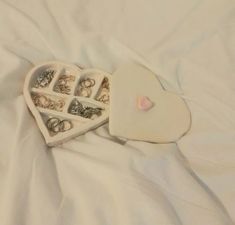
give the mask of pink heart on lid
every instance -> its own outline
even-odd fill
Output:
[[[147,111],[153,107],[153,104],[151,100],[146,96],[139,96],[137,99],[137,107],[138,109],[143,111]]]

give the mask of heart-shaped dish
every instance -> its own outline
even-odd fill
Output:
[[[36,120],[37,124],[41,131],[44,137],[46,142],[50,147],[64,142],[76,136],[83,134],[88,131],[97,127],[106,122],[107,122],[109,114],[109,86],[111,79],[111,75],[103,71],[96,69],[81,69],[77,66],[55,61],[40,64],[31,69],[27,74],[24,85],[24,97],[29,108]]]

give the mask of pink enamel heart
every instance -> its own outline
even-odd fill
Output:
[[[146,96],[139,96],[137,99],[137,108],[144,111],[147,111],[153,107],[153,104],[150,99]]]

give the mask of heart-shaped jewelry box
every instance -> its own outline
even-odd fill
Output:
[[[67,64],[60,62],[55,61],[51,62],[47,62],[36,66],[27,73],[24,85],[24,95],[26,102],[36,121],[46,141],[49,146],[54,146],[97,127],[106,122],[107,122],[109,114],[109,86],[111,79],[111,75],[103,71],[96,69],[81,69],[74,65]]]
[[[48,145],[53,146],[64,142],[72,138],[82,134],[101,125],[109,120],[109,130],[112,135],[129,139],[147,141],[161,143],[173,142],[177,140],[189,130],[191,119],[189,110],[184,101],[178,95],[165,91],[155,74],[142,65],[135,63],[127,64],[120,67],[113,74],[111,83],[111,75],[103,71],[96,69],[82,69],[74,65],[54,61],[40,64],[31,69],[26,77],[24,87],[24,95],[26,102],[34,117]]]
[[[111,134],[117,136],[130,139],[162,143],[172,142],[176,141],[189,130],[191,119],[190,113],[187,106],[182,98],[177,95],[164,90],[161,84],[154,73],[142,65],[135,63],[131,63],[122,66],[117,69],[112,76],[112,81],[110,91],[110,105],[109,128]]]

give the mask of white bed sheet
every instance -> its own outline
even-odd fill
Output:
[[[171,225],[227,225],[234,224],[235,218],[235,49],[235,3],[231,0],[122,0],[118,1],[110,0],[37,0],[0,0],[0,7],[0,153],[0,225],[76,225]],[[107,124],[97,129],[57,147],[50,148],[46,146],[37,126],[25,103],[22,92],[25,75],[30,68],[37,63],[55,59],[78,64],[88,68],[97,67],[112,73],[121,63],[133,60],[143,63],[157,73],[166,89],[182,95],[189,107],[192,115],[192,128],[178,143],[164,145],[133,141],[123,141],[109,135]]]

